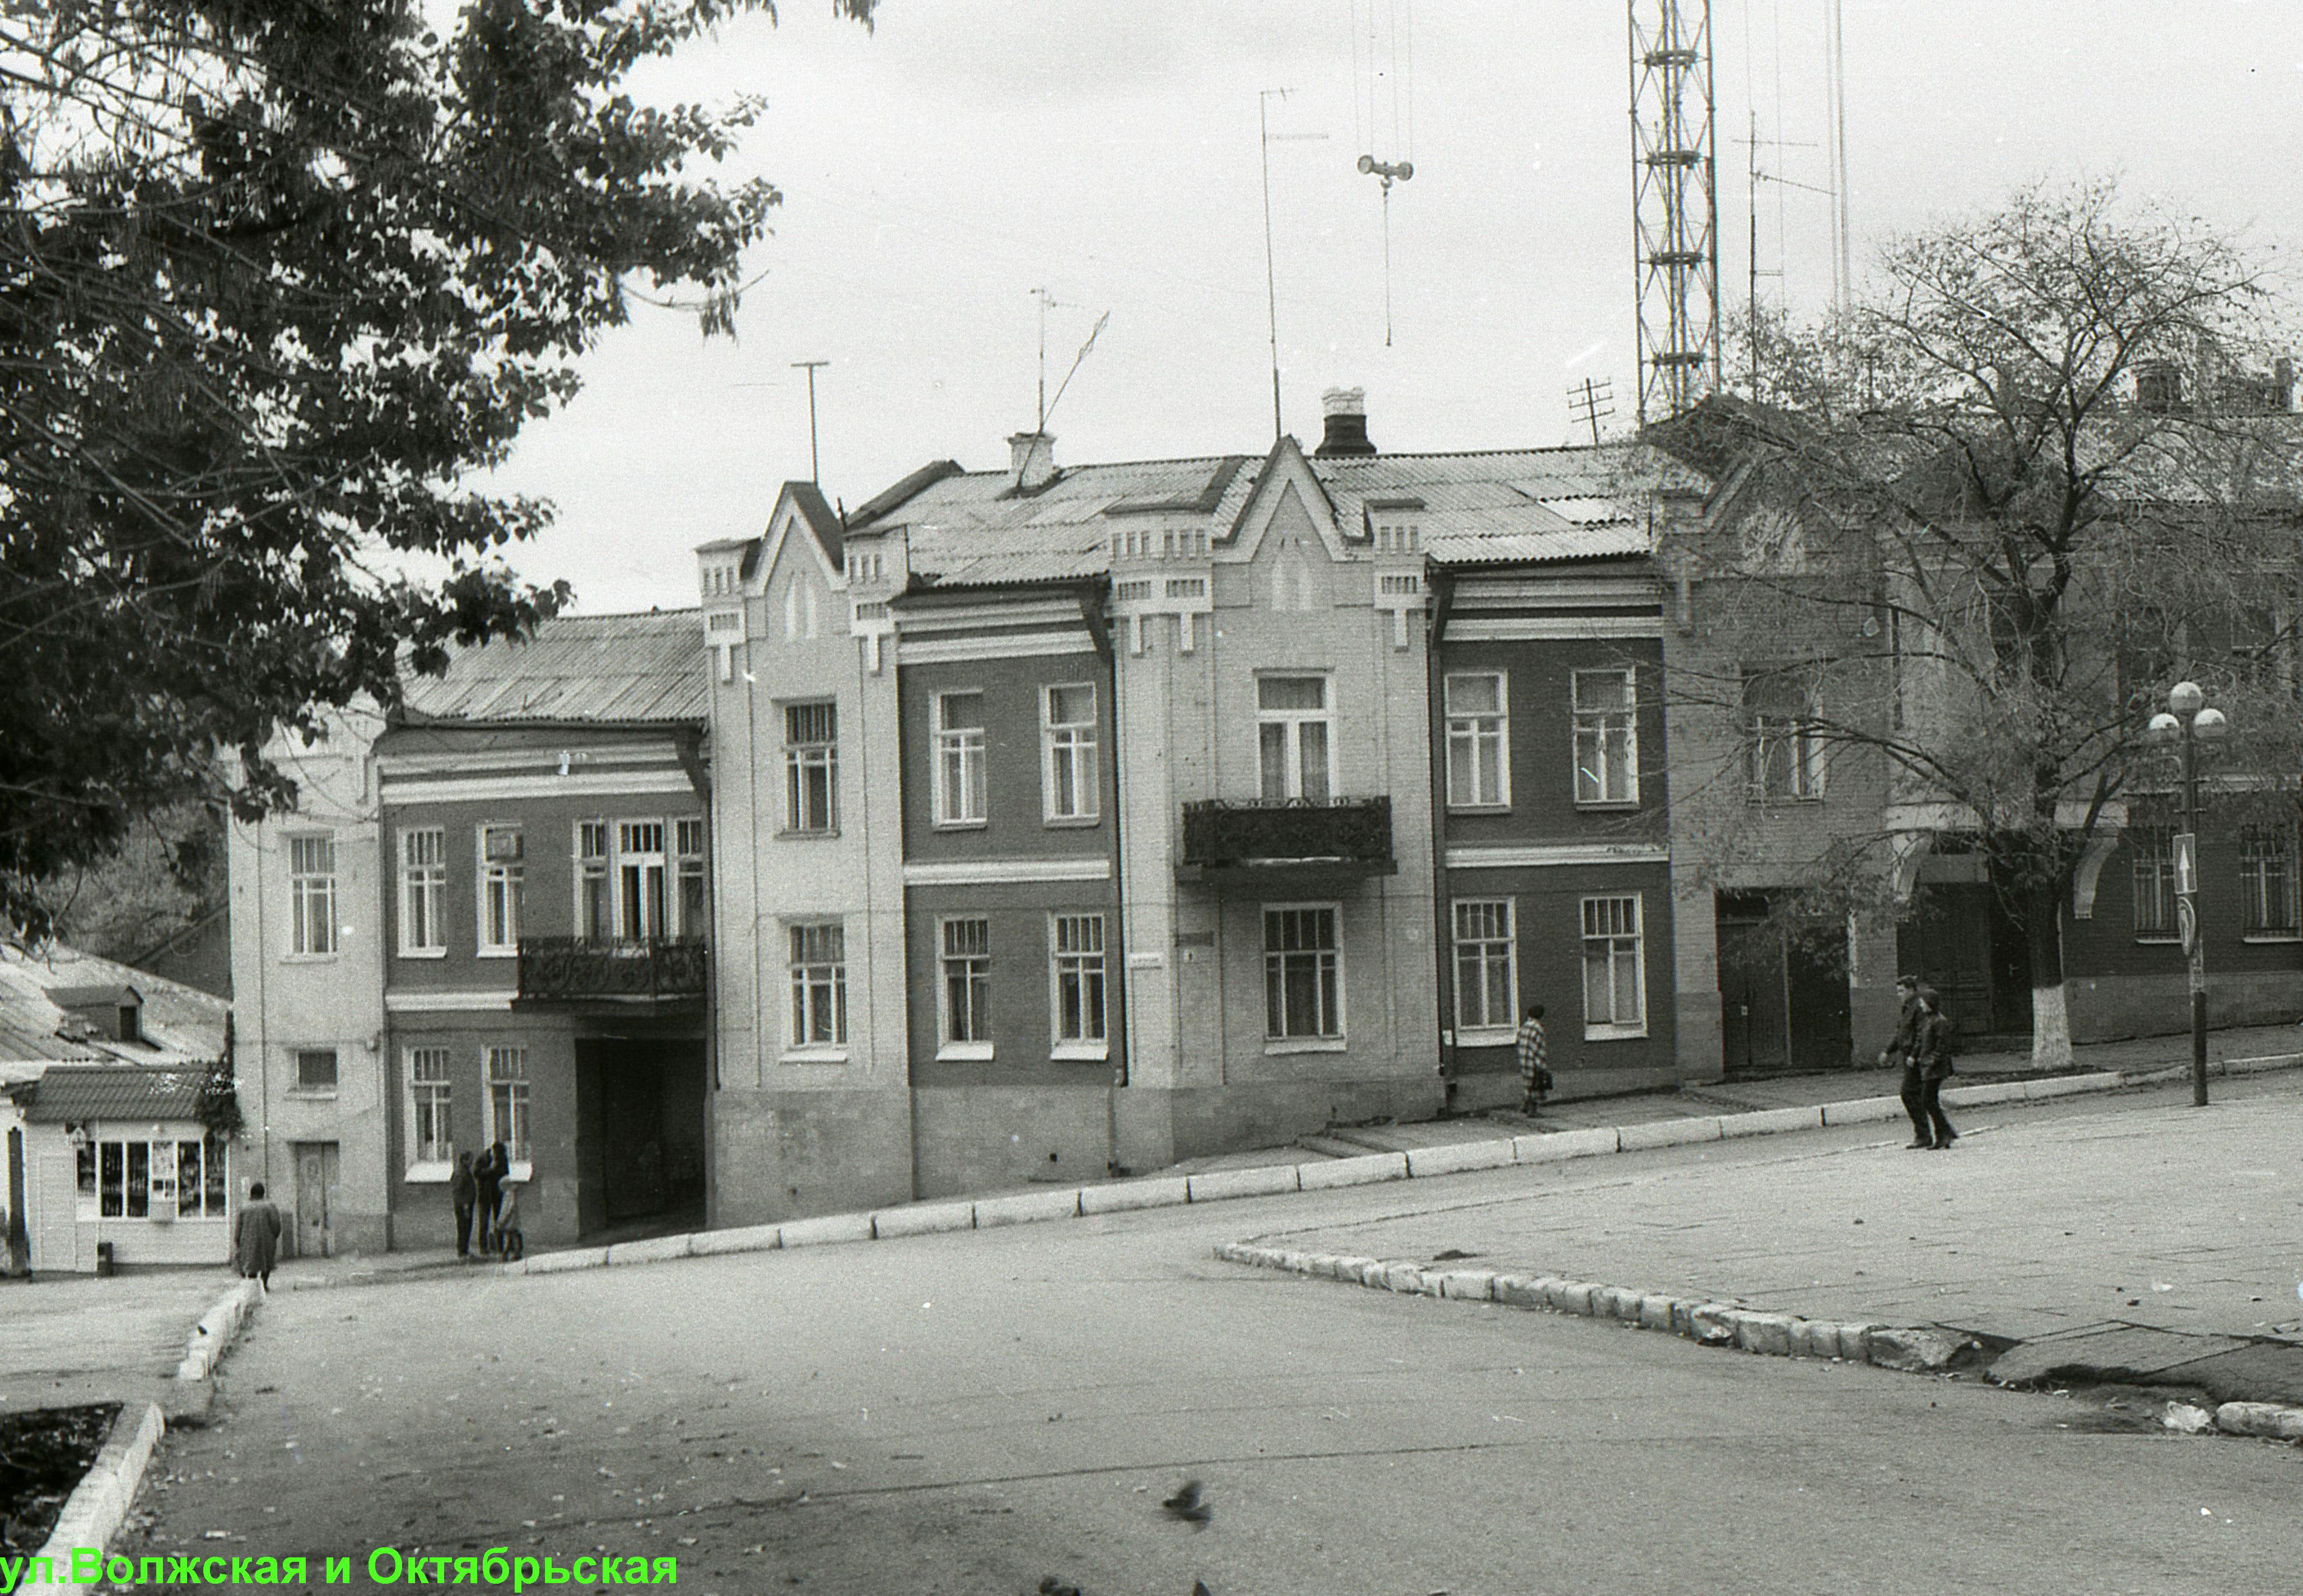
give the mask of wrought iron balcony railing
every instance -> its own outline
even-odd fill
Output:
[[[569,937],[523,937],[519,942],[518,997],[523,1001],[671,1003],[702,999],[706,992],[709,944],[704,939],[619,941],[597,943]]]
[[[1396,867],[1392,849],[1390,799],[1386,797],[1325,800],[1202,800],[1183,806],[1183,866],[1197,870],[1230,870],[1320,865],[1371,874],[1390,874]]]

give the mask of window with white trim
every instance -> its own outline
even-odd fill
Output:
[[[1815,683],[1801,674],[1787,671],[1749,671],[1743,678],[1743,700],[1748,726],[1748,786],[1753,801],[1777,802],[1819,799],[1824,794],[1825,746]]]
[[[336,865],[332,834],[291,836],[289,845],[291,903],[291,951],[305,956],[332,955],[338,950],[334,906]]]
[[[1333,906],[1272,906],[1263,910],[1268,1041],[1340,1040],[1344,1034],[1342,970],[1338,908]]]
[[[989,1059],[993,1053],[990,1009],[991,965],[987,917],[973,916],[944,919],[938,923],[941,986],[939,1059]]]
[[[1106,998],[1105,918],[1101,914],[1051,915],[1050,927],[1051,1037],[1055,1057],[1104,1059],[1108,1049]]]
[[[413,1048],[407,1051],[409,1106],[408,1161],[410,1174],[422,1171],[444,1175],[454,1158],[450,1050],[443,1048]]]
[[[1096,690],[1092,684],[1047,687],[1042,693],[1043,787],[1046,819],[1052,822],[1093,820],[1099,815],[1099,786],[1096,770]]]
[[[616,938],[612,873],[612,828],[606,821],[578,822],[577,832],[576,927],[578,940],[593,945],[605,945]]]
[[[1646,1025],[1641,895],[1586,898],[1581,900],[1584,1001],[1584,1029],[1587,1039],[1645,1035]]]
[[[2241,896],[2244,912],[2244,934],[2249,938],[2270,941],[2293,939],[2303,933],[2303,925],[2299,925],[2296,832],[2291,825],[2256,825],[2244,826],[2241,835]]]
[[[1585,806],[1631,804],[1638,801],[1638,765],[1635,722],[1636,702],[1633,673],[1630,670],[1574,671],[1570,680],[1573,726],[1574,802]]]
[[[1325,676],[1262,676],[1256,680],[1261,797],[1267,801],[1300,800],[1325,803],[1332,794],[1333,776],[1329,681]]]
[[[784,830],[792,834],[831,834],[838,830],[837,791],[837,715],[834,703],[787,704],[784,710],[787,781]]]
[[[510,1161],[516,1166],[530,1164],[532,1158],[529,1131],[529,1087],[527,1049],[523,1046],[489,1046],[485,1051],[485,1068],[487,1087],[485,1139],[488,1144],[504,1142]]]
[[[446,881],[444,828],[411,828],[400,832],[401,891],[399,951],[402,956],[437,957],[445,953],[444,903]]]
[[[674,823],[679,935],[685,939],[699,939],[708,934],[710,925],[707,889],[704,822],[699,818],[677,820]]]
[[[1453,904],[1455,1024],[1459,1035],[1467,1031],[1512,1031],[1516,1009],[1516,968],[1513,899],[1457,900]]]
[[[618,931],[623,941],[659,941],[667,937],[665,828],[662,821],[625,821],[617,825]]]
[[[843,922],[834,921],[789,925],[790,999],[790,1045],[795,1049],[846,1045],[848,1038],[847,992]]]
[[[501,957],[516,954],[524,905],[525,875],[524,834],[519,826],[490,825],[477,828],[477,839],[479,862],[478,952],[481,957]]]
[[[933,699],[934,756],[932,788],[934,822],[940,825],[973,825],[985,823],[988,811],[984,705],[984,695],[980,689],[938,694]]]
[[[1443,688],[1446,721],[1447,800],[1450,808],[1505,806],[1509,804],[1507,687],[1502,671],[1447,674]]]

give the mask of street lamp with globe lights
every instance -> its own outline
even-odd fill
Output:
[[[2204,690],[2188,680],[2178,683],[2168,693],[2169,710],[2154,715],[2146,726],[2147,740],[2162,747],[2180,746],[2184,794],[2185,832],[2174,839],[2178,924],[2189,962],[2194,1105],[2204,1106],[2208,1102],[2206,1060],[2206,996],[2203,933],[2198,908],[2198,843],[2200,813],[2198,766],[2199,743],[2219,741],[2228,734],[2228,723],[2222,711],[2206,705]]]

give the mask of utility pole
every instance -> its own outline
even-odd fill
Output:
[[[806,368],[807,375],[808,401],[811,453],[811,483],[820,487],[820,466],[818,455],[815,373],[817,369],[831,364],[826,359],[790,362],[792,368]]]

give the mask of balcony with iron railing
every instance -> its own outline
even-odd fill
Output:
[[[517,1001],[524,1005],[557,1006],[604,1005],[668,1009],[699,1005],[706,994],[709,963],[709,942],[701,938],[594,942],[570,937],[522,937],[519,942]]]
[[[1186,803],[1183,807],[1183,846],[1177,874],[1184,879],[1250,878],[1266,882],[1277,874],[1320,874],[1353,876],[1395,874],[1389,797],[1325,799],[1211,799]]]

